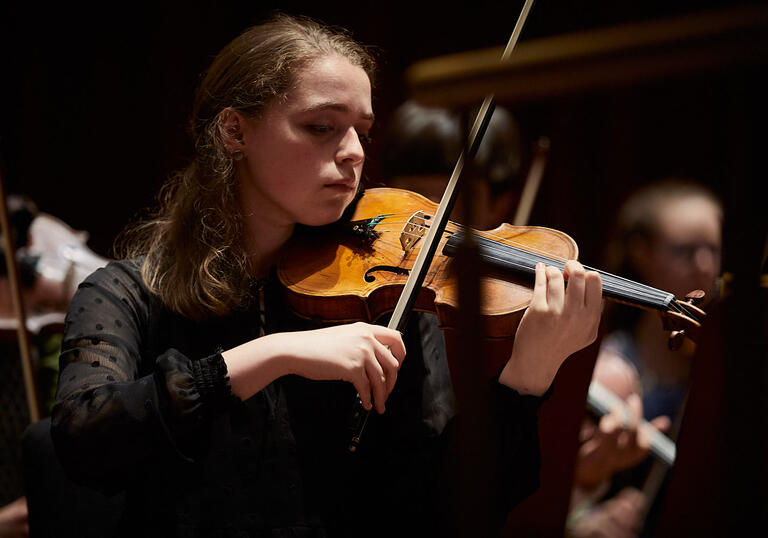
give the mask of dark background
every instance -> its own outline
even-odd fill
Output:
[[[225,2],[118,3],[105,7],[8,1],[1,7],[2,95],[0,118],[0,160],[7,192],[31,195],[41,209],[91,233],[90,247],[108,257],[116,234],[143,208],[152,204],[159,186],[172,171],[184,165],[191,149],[184,129],[196,81],[216,52],[237,34],[275,10],[309,15],[350,29],[359,40],[378,49],[382,67],[373,103],[379,119],[373,140],[386,129],[388,113],[407,96],[402,73],[412,62],[438,55],[506,44],[523,2],[475,2],[470,7],[449,8],[439,3],[285,2]],[[585,262],[599,265],[617,202],[636,185],[670,173],[695,177],[726,196],[729,179],[727,101],[731,92],[728,81],[690,77],[680,84],[650,83],[646,85],[513,107],[528,142],[543,134],[553,140],[548,171],[530,223],[561,229],[577,239]],[[535,3],[520,41],[580,30],[728,6],[725,0],[617,2],[607,0],[561,1]],[[379,163],[375,142],[366,173],[376,180]]]

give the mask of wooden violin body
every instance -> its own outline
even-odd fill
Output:
[[[419,194],[395,188],[374,188],[366,191],[357,204],[349,222],[322,237],[310,232],[295,238],[284,247],[277,274],[287,291],[287,298],[293,310],[301,316],[330,322],[373,321],[392,310],[404,286],[437,205]],[[491,339],[504,339],[513,337],[522,314],[530,302],[535,264],[539,261],[563,267],[565,260],[578,258],[578,248],[574,240],[563,232],[543,227],[502,225],[492,231],[473,231],[486,266],[480,283],[484,336]],[[456,327],[459,319],[458,304],[458,276],[450,264],[465,228],[449,222],[442,236],[435,256],[414,305],[416,310],[436,313],[443,328]],[[689,320],[688,312],[669,311],[675,300],[673,295],[602,272],[605,297],[668,313],[669,330],[695,328],[699,321]]]
[[[283,260],[278,269],[278,275],[288,291],[289,302],[294,310],[302,316],[337,322],[361,320],[370,322],[391,311],[402,290],[417,253],[421,236],[437,204],[416,193],[392,188],[369,189],[358,203],[351,220],[351,229],[343,229],[334,237],[319,241],[313,236],[299,238],[289,244],[283,253]],[[513,335],[521,314],[528,305],[532,294],[531,284],[508,274],[491,273],[481,278],[482,312],[486,326],[486,337],[501,338]],[[443,328],[455,327],[458,317],[458,277],[451,269],[451,256],[437,254],[414,306],[416,310],[436,312]],[[578,251],[575,242],[564,233],[545,228],[504,224],[494,230],[476,233],[502,241],[506,239],[536,249],[545,249],[562,258],[575,259]],[[450,225],[438,248],[439,254],[457,227]]]

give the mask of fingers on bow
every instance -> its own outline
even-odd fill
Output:
[[[375,405],[376,411],[381,414],[385,412],[385,402],[395,386],[398,371],[405,356],[405,348],[400,334],[396,331],[382,327],[375,330],[374,337],[371,341],[373,357],[365,361],[365,366],[358,383],[358,391],[364,407],[369,410]]]

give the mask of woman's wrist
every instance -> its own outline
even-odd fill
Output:
[[[545,361],[540,357],[526,357],[514,347],[512,352],[499,377],[500,383],[515,390],[522,395],[542,396],[548,389],[554,380],[557,370],[551,371],[547,366],[553,362],[549,358]],[[556,365],[563,361],[556,361]]]
[[[286,364],[282,357],[281,334],[277,333],[258,338],[221,353],[226,364],[230,380],[230,385],[234,394],[243,400],[248,399],[276,379],[289,373],[285,368]]]

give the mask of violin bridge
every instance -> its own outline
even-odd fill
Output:
[[[426,229],[426,220],[424,212],[420,210],[413,214],[408,220],[401,231],[400,240],[402,248],[405,253],[409,253],[413,248],[420,238],[424,236]]]

